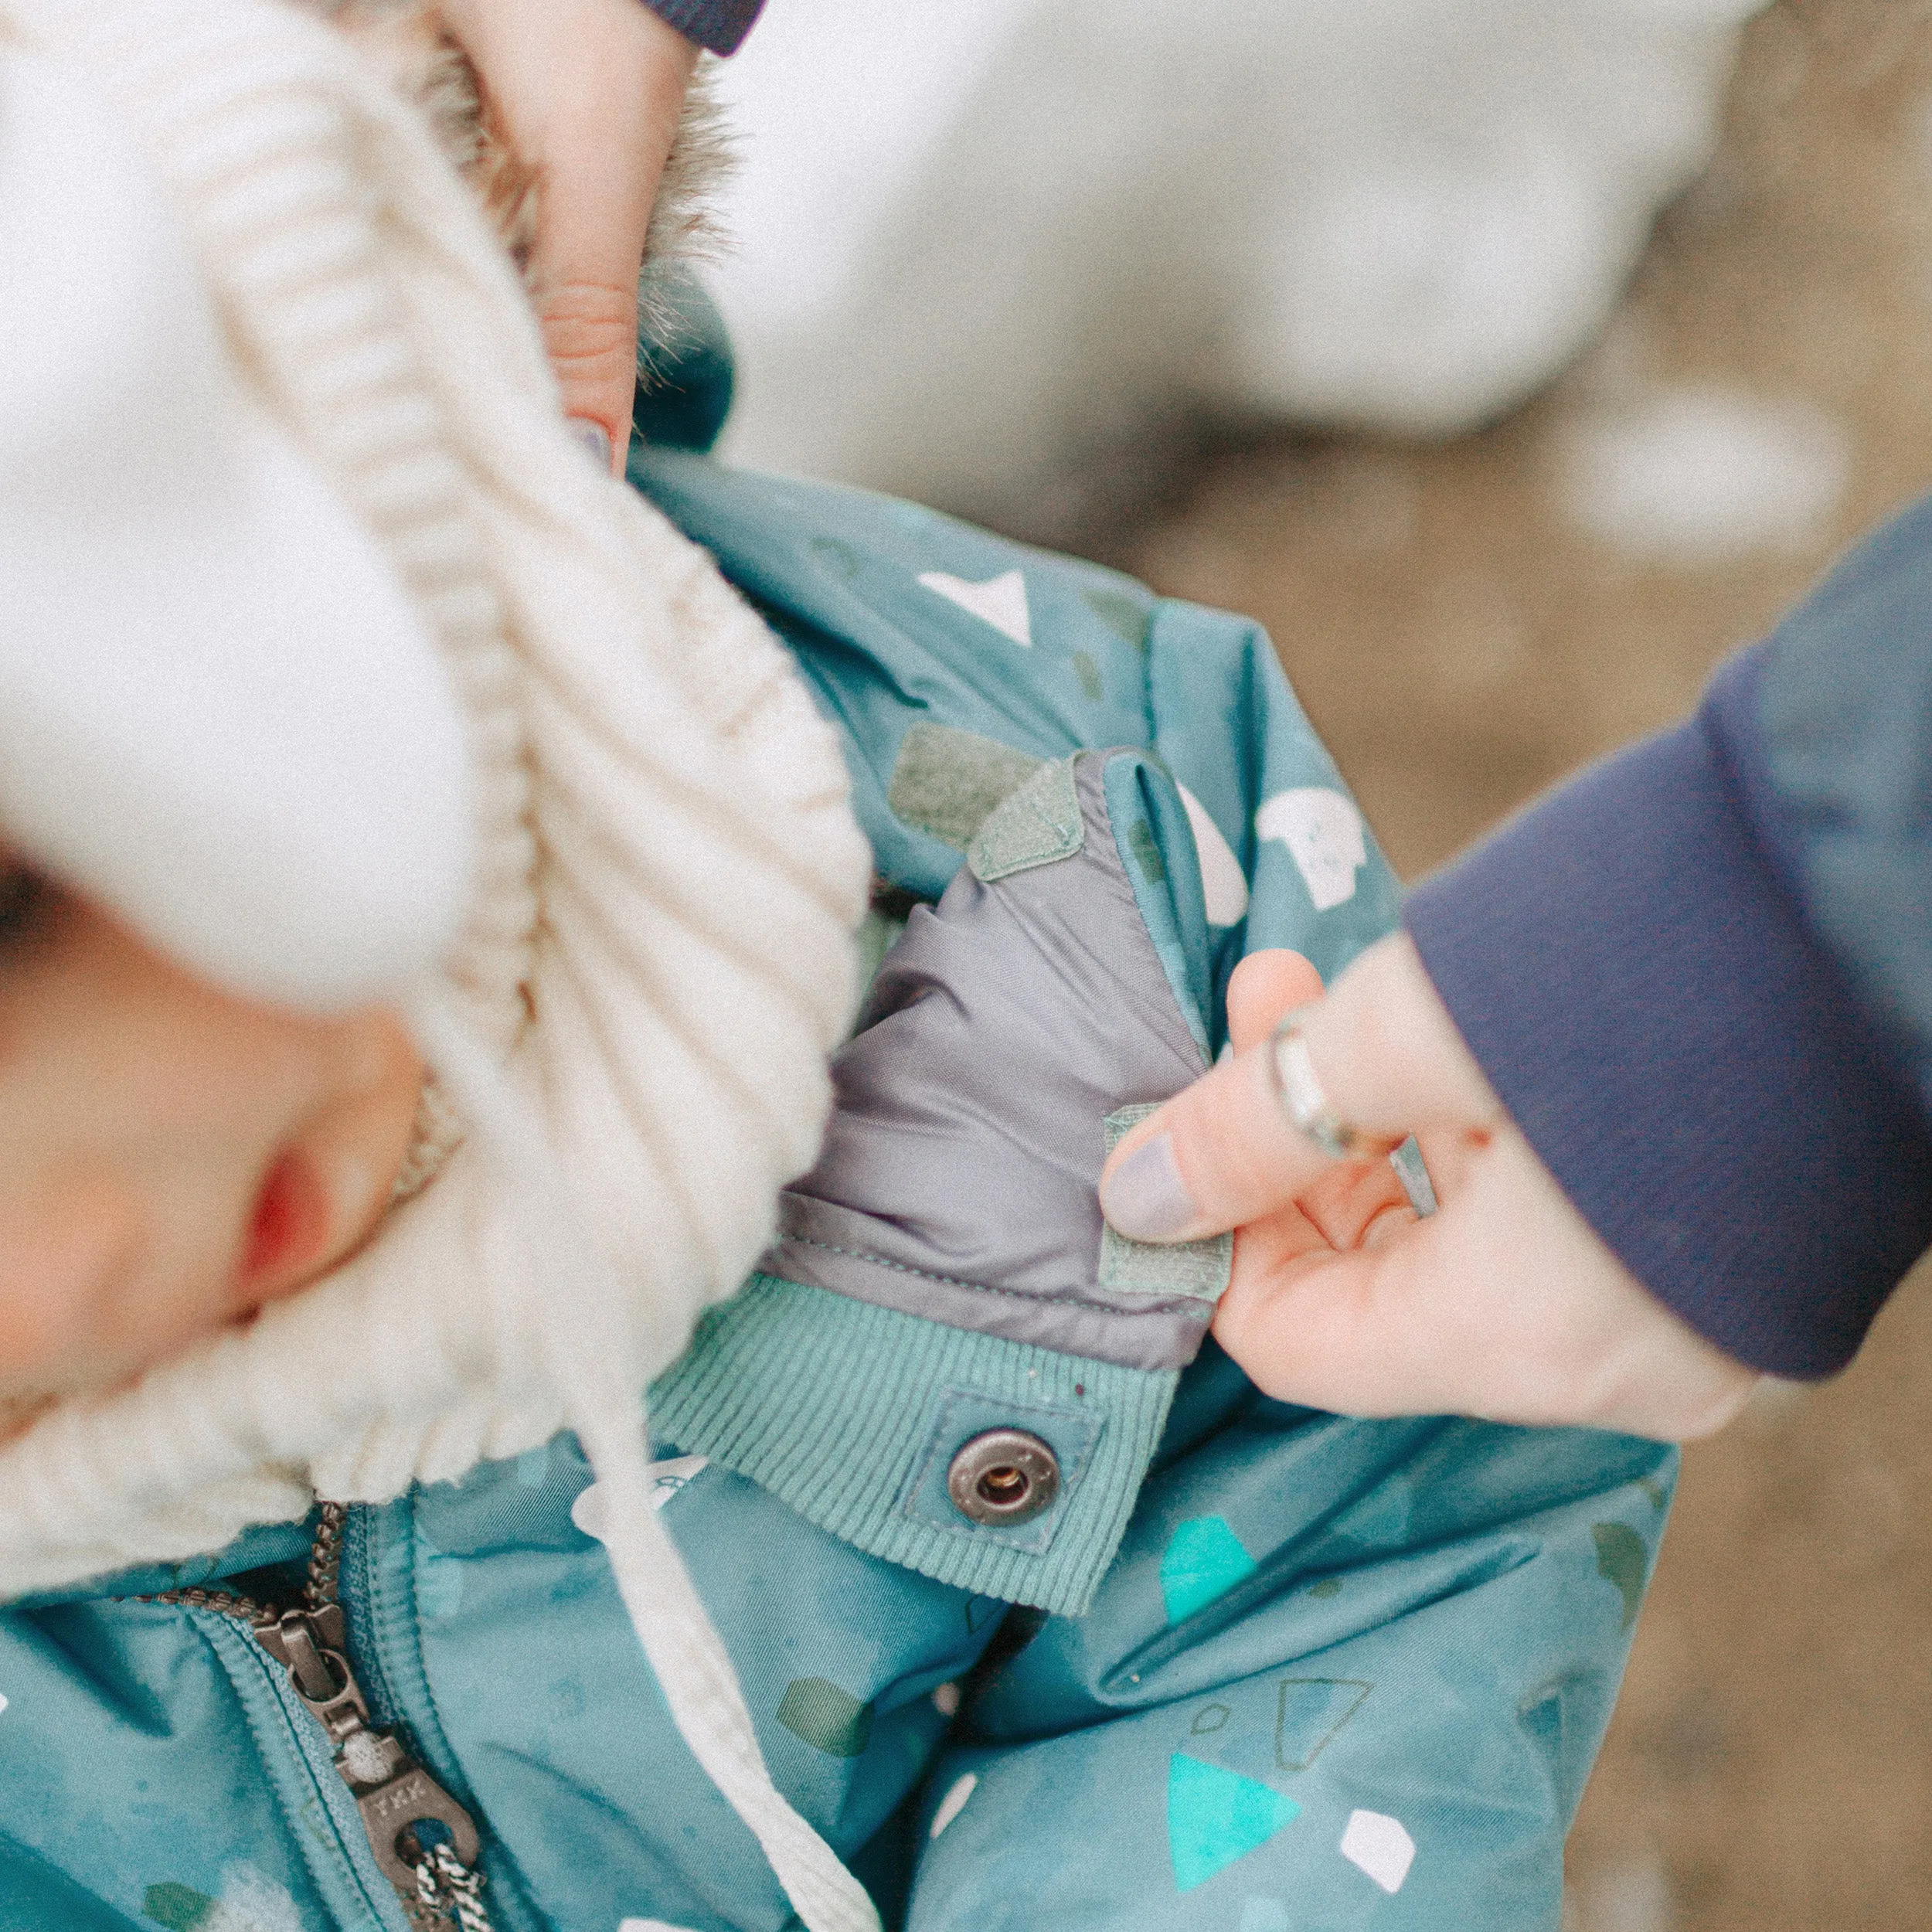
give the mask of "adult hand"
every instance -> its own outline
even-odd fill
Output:
[[[1124,1138],[1102,1176],[1103,1209],[1123,1234],[1171,1241],[1236,1228],[1233,1277],[1214,1321],[1216,1337],[1266,1393],[1349,1415],[1457,1413],[1524,1423],[1581,1423],[1677,1440],[1711,1433],[1736,1414],[1758,1378],[1690,1329],[1628,1272],[1573,1207],[1505,1112],[1435,993],[1409,938],[1398,933],[1369,950],[1308,1012],[1302,1029],[1311,1066],[1339,1117],[1390,1147],[1416,1133],[1440,1206],[1426,1219],[1397,1202],[1382,1157],[1329,1160],[1285,1116],[1270,1072],[1268,1038],[1275,1020],[1311,995],[1313,972],[1296,954],[1260,954],[1243,963],[1229,989],[1235,1053]]]
[[[522,160],[539,171],[539,206],[531,274],[536,310],[568,414],[614,471],[621,471],[628,448],[636,370],[637,289],[647,227],[699,49],[638,0],[440,0],[442,22],[475,67],[491,119]]]

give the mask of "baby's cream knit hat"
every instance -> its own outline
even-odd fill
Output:
[[[357,690],[368,691],[369,788],[342,799],[336,920],[302,914],[300,876],[274,876],[275,837],[303,829],[278,802],[184,787],[161,756],[149,775],[162,825],[215,826],[188,869],[216,901],[222,865],[254,896],[241,923],[183,915],[119,842],[160,837],[135,791],[67,837],[88,799],[56,798],[16,836],[200,969],[255,992],[324,1006],[381,992],[404,1006],[468,1134],[428,1187],[396,1209],[374,1242],[323,1282],[109,1394],[64,1401],[0,1452],[0,1595],[219,1547],[247,1523],[301,1516],[314,1497],[376,1501],[577,1428],[611,1494],[612,1564],[664,1687],[702,1760],[752,1821],[809,1927],[869,1923],[864,1897],[771,1789],[729,1669],[644,1497],[641,1391],[683,1348],[698,1312],[734,1289],[767,1241],[777,1189],[810,1165],[829,1096],[824,1060],[847,1022],[869,855],[846,808],[843,763],[782,651],[699,550],[590,463],[560,420],[548,366],[512,269],[423,127],[331,30],[279,0],[0,0],[0,70],[90,101],[63,166],[106,165],[80,136],[111,120],[213,309],[216,400],[249,426],[262,476],[294,463],[355,585],[367,630],[336,634],[350,668],[374,658],[370,685],[335,676],[327,608],[277,630],[244,583],[229,615],[261,653],[311,653],[283,677],[265,669],[256,716],[314,716],[310,777],[355,734]],[[372,867],[404,866],[417,898],[358,885],[356,838]],[[260,781],[262,762],[229,743],[236,789]],[[165,632],[147,638],[141,678],[165,672]],[[0,492],[19,493],[0,406]],[[399,716],[415,720],[421,758],[396,757]]]

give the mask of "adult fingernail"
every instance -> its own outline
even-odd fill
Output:
[[[1100,1198],[1104,1216],[1117,1233],[1132,1240],[1158,1240],[1171,1237],[1198,1219],[1199,1212],[1181,1175],[1175,1158],[1171,1135],[1162,1133],[1144,1144],[1121,1162],[1103,1185]]]
[[[574,425],[580,440],[600,468],[607,472],[611,464],[611,440],[607,432],[600,424],[585,419],[573,419]]]

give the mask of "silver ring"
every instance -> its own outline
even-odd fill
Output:
[[[1301,1028],[1311,1005],[1291,1010],[1278,1022],[1271,1036],[1268,1061],[1277,1098],[1291,1124],[1328,1157],[1338,1159],[1358,1151],[1369,1138],[1343,1121],[1328,1098],[1312,1065]]]

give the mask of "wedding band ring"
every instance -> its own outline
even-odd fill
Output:
[[[1314,1068],[1301,1029],[1303,1020],[1312,1008],[1305,1006],[1290,1011],[1277,1024],[1271,1037],[1268,1060],[1277,1097],[1290,1121],[1328,1158],[1342,1158],[1361,1150],[1369,1138],[1343,1121],[1328,1098]]]

